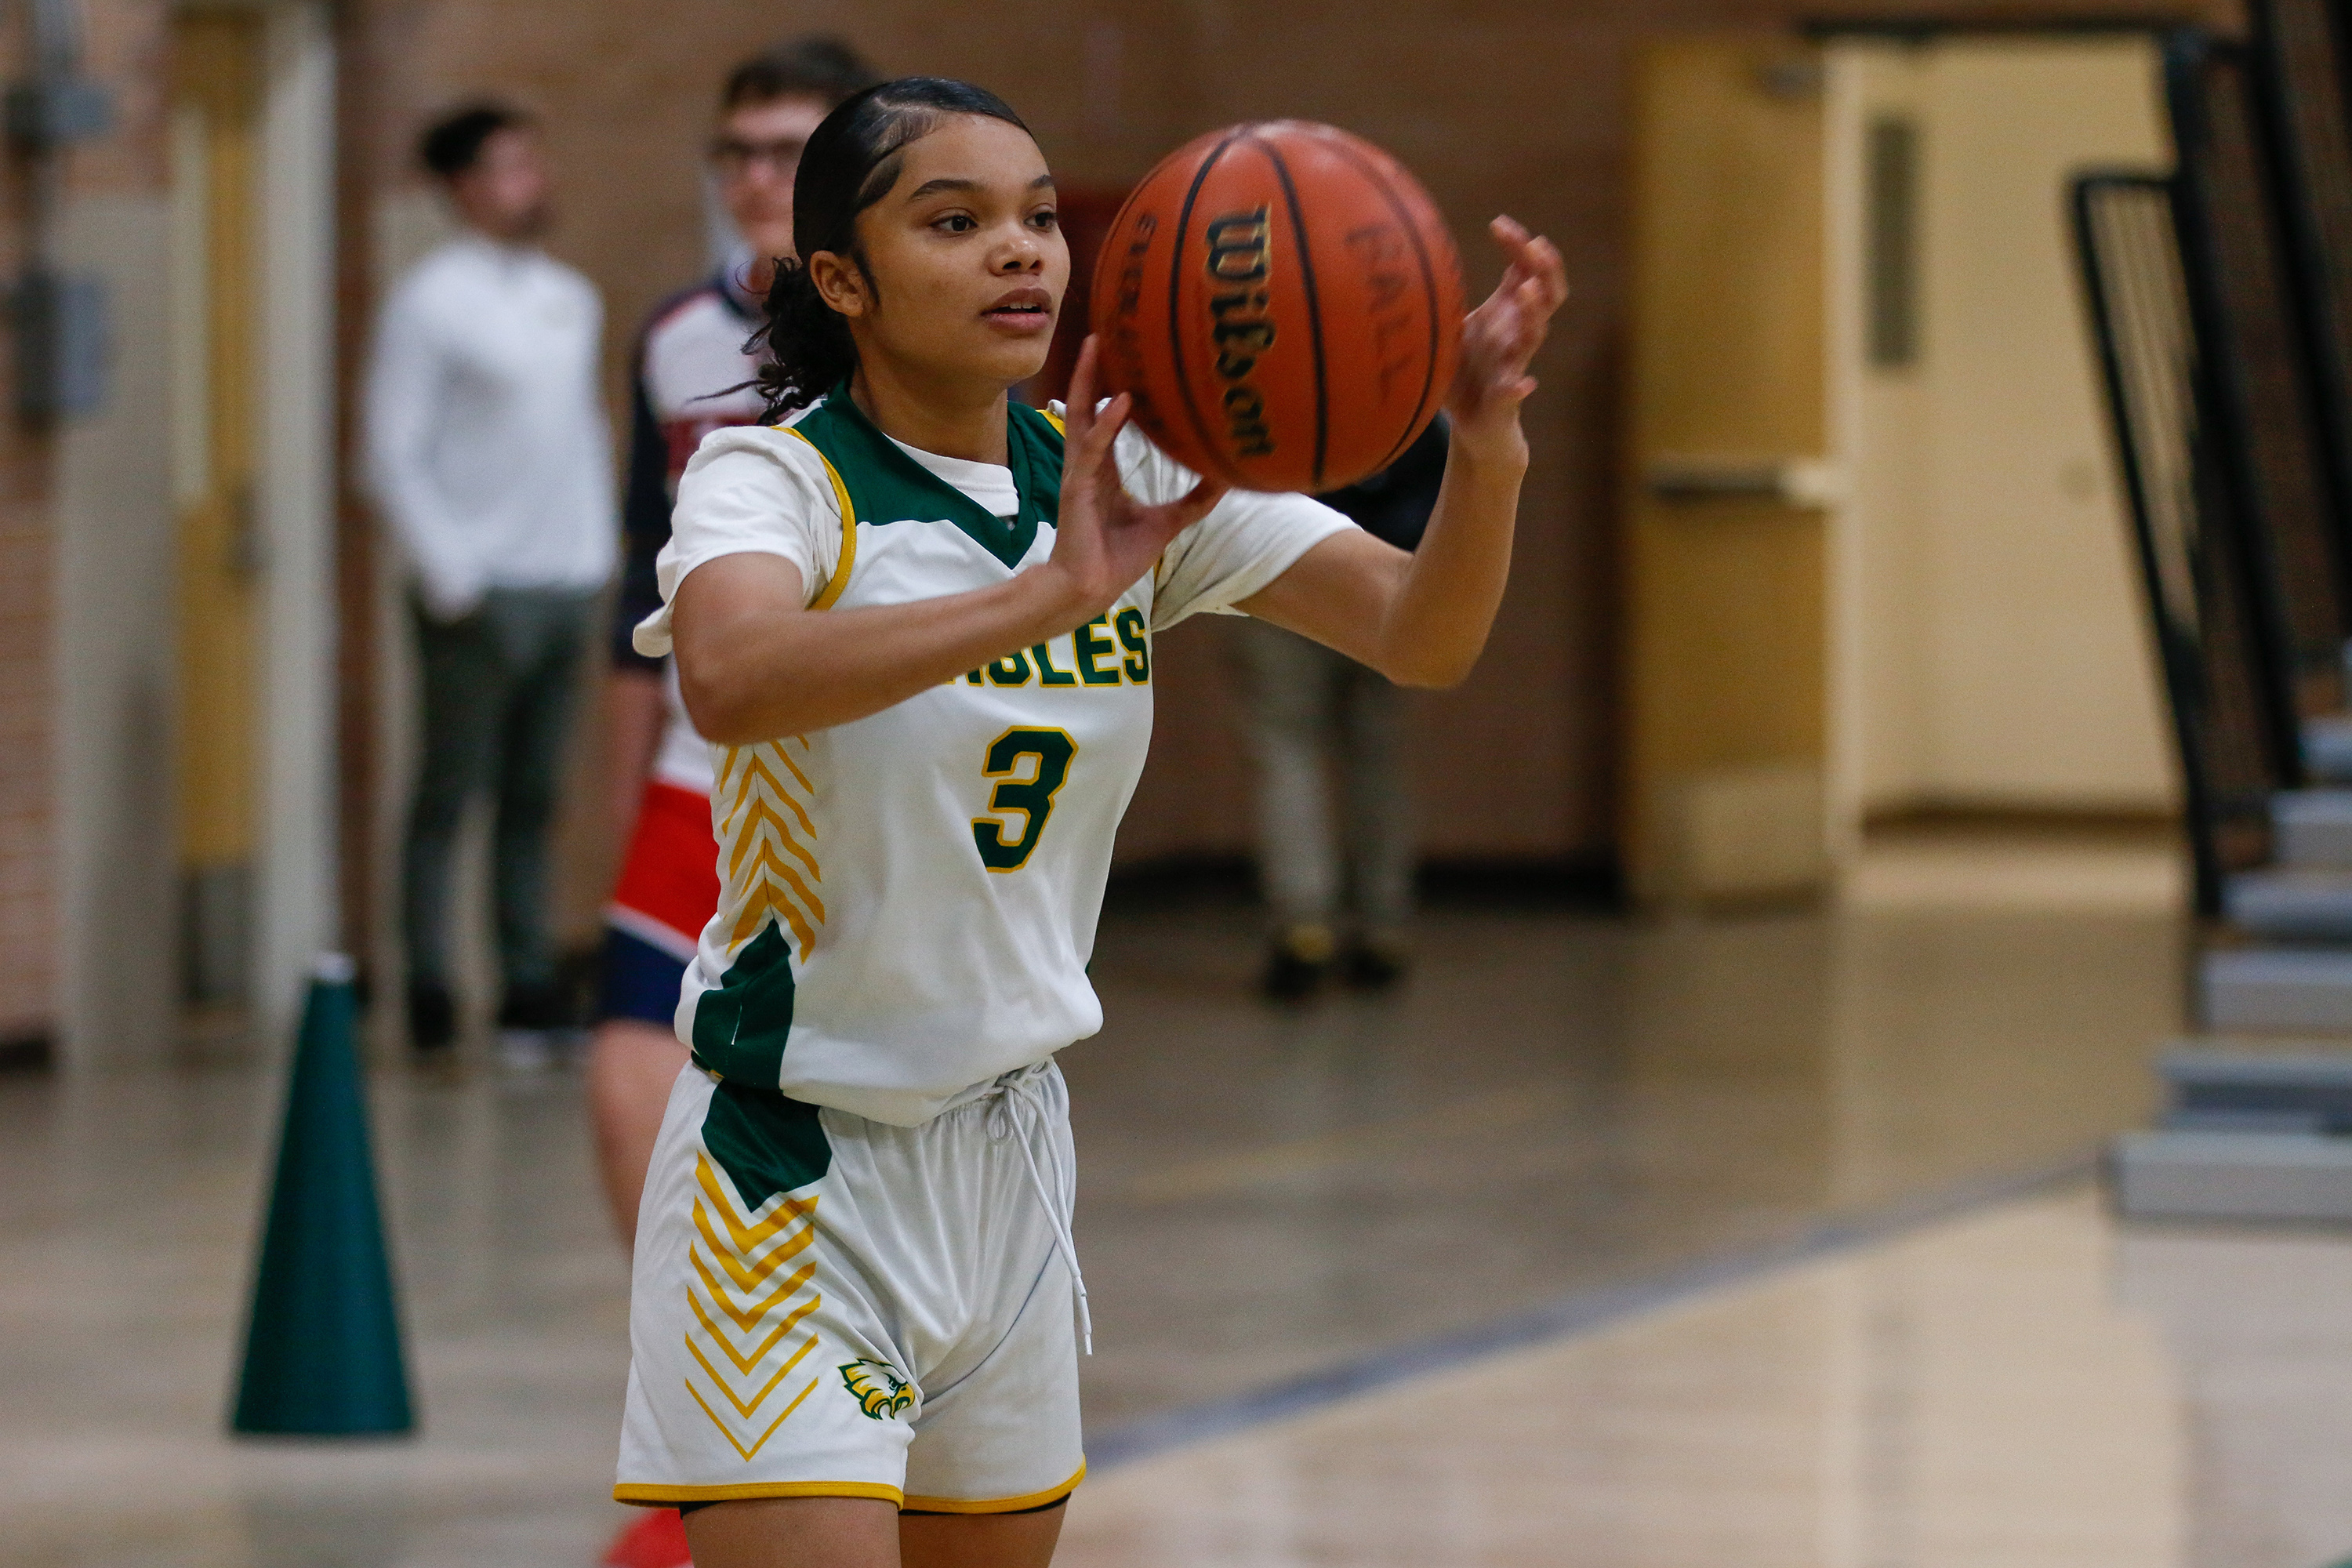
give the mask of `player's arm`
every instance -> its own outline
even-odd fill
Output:
[[[1518,409],[1537,385],[1526,370],[1567,293],[1564,268],[1556,248],[1505,216],[1490,226],[1508,265],[1493,295],[1465,320],[1460,363],[1446,406],[1453,424],[1451,447],[1439,496],[1419,551],[1410,554],[1359,531],[1338,534],[1317,544],[1272,584],[1237,606],[1251,615],[1299,632],[1370,667],[1402,686],[1446,687],[1465,679],[1482,651],[1507,583],[1519,492],[1528,458]]]
[[[1125,493],[1112,449],[1129,406],[1122,395],[1094,414],[1092,345],[1088,345],[1074,381],[1055,549],[1045,563],[987,587],[902,605],[809,610],[802,570],[781,554],[725,554],[692,569],[677,585],[673,601],[672,633],[685,703],[700,733],[720,743],[744,743],[824,729],[870,715],[1013,652],[1063,634],[1106,610],[1146,573],[1172,539],[1207,512],[1223,491],[1206,481],[1176,501],[1149,506]]]
[[[799,566],[779,555],[745,553],[724,556],[697,567],[679,583],[673,603],[673,636],[684,700],[698,731],[714,742],[738,744],[815,731],[866,717],[1029,644],[1058,635],[1087,617],[1066,595],[1039,591],[1053,585],[1036,571],[981,589],[902,605],[816,611],[804,608],[805,584]]]

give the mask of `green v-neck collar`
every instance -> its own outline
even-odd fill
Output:
[[[878,524],[899,521],[947,521],[1011,569],[1016,568],[1034,544],[1040,523],[1055,523],[1063,459],[1063,436],[1045,415],[1020,402],[1008,403],[1008,461],[1018,499],[1018,510],[1011,521],[996,516],[914,459],[879,430],[856,405],[845,380],[793,427],[819,447],[840,473],[863,521]]]

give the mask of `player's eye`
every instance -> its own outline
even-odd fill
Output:
[[[1044,231],[1050,231],[1058,226],[1058,213],[1055,209],[1047,208],[1032,215],[1031,221],[1033,226]]]
[[[956,213],[948,215],[935,221],[932,226],[952,233],[960,234],[971,231],[978,226],[976,221],[968,214]]]

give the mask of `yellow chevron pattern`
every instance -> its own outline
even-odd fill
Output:
[[[726,916],[730,953],[755,937],[772,921],[791,932],[804,961],[825,921],[820,862],[815,852],[817,836],[811,813],[815,789],[792,754],[809,751],[804,737],[726,748],[713,797],[716,835],[721,848],[722,913]]]
[[[686,1389],[747,1463],[817,1385],[814,1373],[770,1420],[761,1423],[770,1404],[817,1342],[813,1328],[787,1355],[784,1343],[822,1302],[821,1294],[809,1287],[816,1268],[813,1259],[787,1270],[812,1245],[817,1198],[777,1194],[755,1215],[746,1215],[706,1154],[698,1153],[693,1222],[698,1235],[688,1252],[693,1272],[686,1292],[697,1327],[687,1331],[685,1344],[709,1381],[712,1398],[688,1375]]]

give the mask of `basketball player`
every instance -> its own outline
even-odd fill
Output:
[[[779,46],[738,65],[725,79],[709,158],[713,179],[740,241],[718,273],[656,307],[638,342],[634,381],[634,424],[624,518],[626,546],[609,702],[614,840],[628,846],[608,917],[599,1023],[590,1061],[589,1084],[601,1171],[621,1236],[633,1237],[640,1189],[669,1089],[686,1058],[673,1025],[683,970],[717,904],[709,747],[691,731],[665,658],[647,658],[629,645],[629,626],[660,606],[654,561],[668,538],[676,480],[698,445],[712,429],[755,421],[764,400],[751,385],[760,366],[745,351],[778,258],[791,253],[793,172],[810,134],[835,104],[877,79],[869,66],[838,39],[809,36]]]
[[[1517,410],[1534,385],[1525,370],[1566,289],[1553,247],[1498,218],[1506,277],[1465,325],[1447,478],[1423,547],[1409,556],[1305,496],[1228,493],[1181,470],[1128,426],[1126,397],[1096,406],[1093,345],[1080,355],[1066,426],[1005,396],[1042,366],[1069,271],[1046,163],[1012,110],[970,84],[911,78],[852,97],[816,130],[795,178],[796,250],[768,298],[771,405],[787,423],[710,436],[686,468],[660,575],[667,605],[640,629],[648,651],[675,645],[685,702],[716,748],[721,903],[688,969],[677,1017],[695,1065],[677,1078],[648,1177],[633,1271],[633,1361],[615,1496],[683,1506],[699,1568],[1037,1568],[1050,1560],[1064,1502],[1083,1472],[1071,1316],[1086,1317],[1069,1223],[1075,1169],[1056,1050],[1097,1030],[1101,1012],[1084,973],[1115,833],[1149,743],[1153,633],[1193,614],[1235,609],[1291,627],[1411,685],[1451,685],[1474,665],[1502,594],[1526,450]]]

